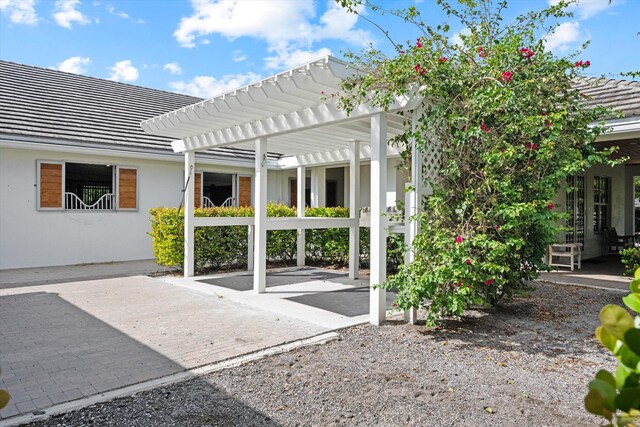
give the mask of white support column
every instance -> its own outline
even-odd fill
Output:
[[[254,225],[248,225],[248,240],[247,245],[248,243],[247,254],[247,271],[253,271],[254,267]]]
[[[405,242],[407,249],[405,256],[405,265],[413,262],[415,258],[415,254],[413,250],[413,242],[419,231],[419,223],[415,219],[411,220],[410,218],[415,216],[420,211],[420,200],[422,192],[422,164],[423,158],[421,152],[417,150],[415,141],[412,141],[411,181],[408,185],[412,189],[406,192],[405,201]],[[417,308],[415,307],[405,311],[405,320],[412,324],[416,324],[417,320]],[[412,117],[412,131],[415,131],[418,122],[420,111],[414,110]]]
[[[326,167],[313,167],[311,170],[311,207],[324,207],[326,204]]]
[[[194,232],[194,215],[195,207],[194,203],[195,197],[195,151],[187,151],[185,154],[184,180],[185,184],[184,205],[184,266],[183,271],[184,277],[191,277],[195,275],[194,250],[195,239]]]
[[[387,151],[387,132],[386,113],[376,113],[371,118],[371,198],[370,267],[370,322],[375,325],[379,325],[386,319],[386,290],[379,288],[373,289],[373,286],[381,284],[386,281],[386,242],[387,238],[386,195]]]
[[[253,275],[254,283],[254,292],[263,294],[266,290],[266,238],[267,232],[266,228],[267,212],[267,169],[266,165],[267,147],[267,140],[264,136],[255,140],[255,177],[254,181],[255,191],[255,203],[254,214],[255,226],[254,233],[255,237],[254,250],[254,271]]]
[[[306,167],[300,165],[297,169],[297,198],[296,202],[297,212],[297,216],[301,218],[305,216],[306,172]],[[305,264],[306,253],[305,244],[305,229],[297,229],[297,266],[304,266]]]
[[[343,169],[343,176],[344,182],[343,191],[344,195],[343,204],[344,207],[349,207],[350,205],[350,167],[346,165]]]
[[[350,217],[359,219],[360,199],[360,145],[359,141],[352,141],[351,150],[351,154],[349,172],[349,207]],[[349,233],[349,279],[357,279],[359,274],[359,235],[359,225],[350,227]]]

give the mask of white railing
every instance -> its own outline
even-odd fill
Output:
[[[208,198],[209,197],[204,196],[203,197],[203,202],[202,204],[204,208],[212,208],[217,206]],[[233,197],[229,197],[219,206],[222,207],[230,207],[234,206],[235,199]]]
[[[85,204],[77,195],[73,193],[65,192],[65,210],[115,210],[115,194],[109,193],[102,196],[94,203],[90,205]]]

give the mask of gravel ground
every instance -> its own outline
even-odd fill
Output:
[[[603,350],[593,336],[599,310],[605,303],[620,303],[621,293],[538,282],[530,295],[493,310],[471,310],[460,321],[453,320],[434,330],[392,321],[382,327],[358,326],[341,332],[341,339],[326,345],[307,348],[271,357],[236,368],[83,409],[31,424],[35,426],[82,426],[86,425],[127,426],[155,426],[159,425],[202,426],[255,425],[259,426],[334,425],[455,425],[492,426],[595,425],[601,422],[584,411],[582,401],[589,381],[600,368],[612,369],[616,361]]]

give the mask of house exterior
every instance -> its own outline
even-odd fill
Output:
[[[0,249],[0,269],[121,261],[152,258],[148,209],[161,206],[179,206],[183,198],[184,178],[183,156],[173,151],[171,145],[172,138],[149,134],[140,127],[141,121],[203,100],[194,97],[4,61],[0,61]],[[250,205],[254,204],[254,151],[241,148],[223,147],[200,151],[195,158],[195,206]],[[349,175],[348,160],[307,167],[305,200],[308,205],[345,206],[349,198]],[[286,170],[277,165],[278,153],[268,153],[269,174],[268,201],[296,205],[296,170]],[[406,174],[397,170],[398,155],[391,149],[388,162],[386,205],[395,207],[396,199],[402,199]],[[369,163],[363,159],[360,206],[369,206]]]
[[[592,258],[607,254],[608,250],[605,232],[607,228],[615,228],[616,233],[621,236],[632,236],[640,232],[640,209],[636,209],[636,200],[640,199],[640,194],[635,193],[635,183],[640,181],[640,82],[632,81],[597,79],[585,79],[575,87],[589,98],[588,105],[598,104],[618,110],[624,117],[606,121],[611,131],[601,136],[598,141],[601,147],[618,146],[619,150],[615,158],[626,158],[624,163],[613,167],[598,165],[574,177],[568,177],[569,182],[574,187],[574,191],[560,192],[557,196],[555,202],[559,209],[566,211],[569,217],[565,225],[569,230],[558,238],[558,242],[583,243],[583,258]]]

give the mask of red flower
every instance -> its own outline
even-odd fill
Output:
[[[531,49],[524,47],[520,49],[520,53],[524,58],[528,59],[534,56],[536,54]]]
[[[586,61],[584,62],[581,60],[574,63],[574,67],[578,68],[576,67],[586,68],[590,66],[590,61]]]
[[[418,48],[418,49],[422,48],[422,44],[421,43],[420,38],[418,38],[416,44],[416,48]]]
[[[441,63],[443,63],[447,62],[448,58],[446,57],[441,57],[437,60]]]
[[[526,143],[524,144],[525,148],[533,150],[537,150],[539,147],[539,145],[535,143]]]
[[[416,72],[420,72],[421,68],[421,64],[418,64],[414,66],[414,69]]]
[[[495,280],[492,278],[490,279],[489,279],[484,282],[485,284],[485,285],[489,286],[493,284]]]
[[[468,259],[464,262],[468,265],[471,265],[472,263],[473,262],[469,259]]]
[[[506,71],[502,73],[502,75],[501,80],[505,81],[507,83],[511,81],[513,76],[513,73],[509,71]]]
[[[479,57],[484,58],[488,56],[488,52],[484,50],[484,48],[483,47],[479,47],[478,50]]]
[[[393,303],[393,307],[396,308],[397,307],[397,303]]]
[[[586,60],[588,61],[584,62],[583,67],[586,68],[590,66],[590,64],[591,66],[590,61]]]
[[[553,210],[555,206],[554,205],[553,203],[549,203],[547,206],[547,208],[549,211]]]
[[[498,225],[496,225],[495,228],[496,231],[500,231],[501,227]]]
[[[458,235],[455,240],[455,243],[459,243],[458,244],[463,242],[463,237],[460,235]]]
[[[548,127],[552,127],[552,123],[549,120],[545,119],[545,125]]]
[[[490,128],[483,123],[481,125],[481,130],[488,133],[490,132]]]
[[[454,283],[454,286],[459,287],[461,287],[463,283],[463,282],[459,283]]]
[[[420,74],[423,75],[425,74],[427,70],[424,68],[423,67],[420,71]]]

